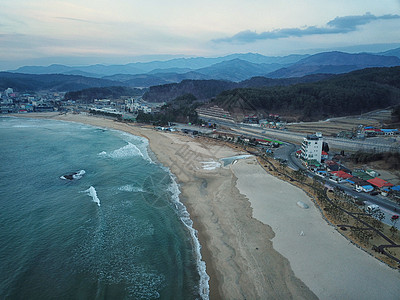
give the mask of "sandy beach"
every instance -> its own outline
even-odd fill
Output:
[[[244,154],[236,149],[209,140],[172,133],[159,132],[151,129],[86,115],[30,114],[24,116],[56,119],[83,123],[120,130],[148,138],[151,149],[162,164],[168,167],[177,178],[181,189],[181,200],[190,213],[202,247],[202,255],[207,267],[207,272],[210,276],[210,299],[389,299],[398,299],[400,294],[400,273],[390,268],[351,244],[332,227],[324,221],[319,211],[308,196],[300,189],[265,172],[254,158],[241,159],[234,163],[224,167],[219,159]],[[308,209],[299,208],[296,201],[301,201],[309,205]]]

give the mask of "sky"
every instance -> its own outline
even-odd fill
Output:
[[[235,53],[259,53],[264,55],[279,56],[345,49],[352,46],[353,52],[372,51],[383,51],[400,46],[400,0],[301,0],[245,0],[205,0],[199,1],[183,0],[1,0],[0,15],[0,71],[25,65],[47,65],[55,63],[71,65],[84,65],[97,63],[112,64],[123,64],[131,62],[180,57],[215,57]]]

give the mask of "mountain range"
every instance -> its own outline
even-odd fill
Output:
[[[0,88],[17,87],[23,90],[37,90],[41,88],[63,91],[68,91],[94,87],[119,86],[137,87],[141,88],[180,82],[187,80],[218,80],[234,82],[240,82],[258,76],[277,79],[282,78],[295,78],[315,74],[339,74],[371,67],[383,67],[400,66],[400,47],[388,51],[376,54],[363,53],[353,54],[342,52],[324,52],[312,55],[292,55],[279,57],[265,56],[253,53],[241,54],[234,54],[216,58],[178,58],[165,61],[159,61],[131,63],[123,65],[95,65],[75,67],[55,64],[48,66],[25,66],[9,72],[0,72]]]
[[[293,55],[278,57],[265,56],[253,53],[241,54],[234,54],[216,58],[205,58],[201,57],[191,58],[178,58],[165,61],[159,61],[131,63],[123,65],[111,65],[69,66],[55,64],[46,67],[40,66],[26,66],[10,71],[15,73],[38,74],[54,74],[77,75],[115,80],[130,81],[128,85],[137,85],[141,82],[148,86],[155,83],[159,84],[187,79],[218,79],[234,81],[241,81],[256,76],[263,76],[277,78],[302,76],[319,72],[337,74],[367,67],[378,67],[395,66],[400,64],[400,47],[383,53],[375,54],[364,53],[352,54],[341,52],[324,52],[312,55]],[[307,71],[307,66],[312,66],[312,70]],[[122,78],[121,75],[129,75]]]

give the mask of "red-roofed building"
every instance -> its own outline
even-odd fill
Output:
[[[339,170],[340,171],[334,171],[330,173],[333,174],[338,177],[340,178],[347,179],[352,178],[353,176],[343,171]]]
[[[394,185],[380,178],[377,177],[372,179],[367,180],[368,182],[374,186],[381,188],[384,187],[390,187],[394,186]]]

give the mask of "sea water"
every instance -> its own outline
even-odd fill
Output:
[[[208,278],[200,253],[200,246],[189,215],[179,199],[179,188],[172,174],[155,160],[148,148],[148,140],[121,132],[79,124],[48,120],[39,120],[2,117],[0,123],[0,299],[208,299]]]

